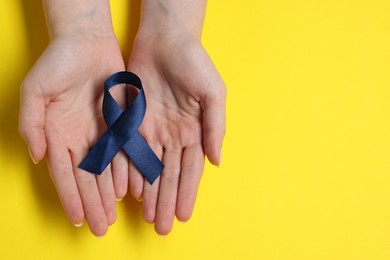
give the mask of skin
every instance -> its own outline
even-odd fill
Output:
[[[71,222],[78,226],[86,219],[93,234],[97,236],[102,236],[108,231],[108,226],[114,223],[116,219],[116,199],[124,196],[127,190],[127,180],[121,172],[127,173],[127,158],[122,154],[118,154],[112,163],[100,177],[84,171],[77,167],[90,148],[106,128],[101,116],[101,106],[104,80],[113,73],[124,69],[124,64],[118,43],[112,31],[108,1],[83,1],[83,5],[76,1],[46,0],[45,4],[50,40],[50,44],[26,77],[22,85],[21,92],[20,132],[28,143],[31,156],[34,162],[38,162],[47,154],[51,176],[55,185],[66,213]],[[117,101],[124,103],[124,89],[116,88]]]
[[[86,219],[93,234],[102,237],[116,220],[115,199],[122,199],[126,194],[128,181],[134,198],[143,201],[143,216],[148,223],[154,223],[157,234],[166,235],[171,231],[174,217],[184,222],[189,220],[192,214],[206,155],[211,163],[219,165],[221,161],[221,148],[225,130],[225,110],[226,88],[215,67],[200,42],[206,1],[143,0],[140,26],[128,65],[129,70],[139,75],[143,81],[147,102],[147,112],[139,130],[154,151],[165,164],[165,168],[160,177],[150,186],[122,151],[118,154],[102,175],[97,176],[81,170],[77,166],[106,129],[101,114],[104,80],[112,74],[125,68],[116,37],[113,32],[108,0],[45,0],[44,4],[50,38],[50,44],[26,77],[21,89],[20,132],[26,141],[33,161],[38,162],[46,155],[48,159],[50,172],[66,214],[72,223],[78,226]],[[120,86],[113,88],[112,94],[119,104],[126,106],[126,87]]]
[[[161,175],[151,186],[130,162],[130,191],[136,199],[143,200],[143,215],[146,222],[155,224],[155,229],[158,234],[165,235],[171,231],[175,215],[180,222],[187,222],[192,214],[200,181],[203,172],[205,153],[212,164],[219,165],[221,161],[221,150],[222,142],[225,132],[225,111],[226,89],[223,81],[203,47],[200,41],[206,3],[205,1],[179,1],[170,0],[162,1],[143,1],[141,22],[127,69],[136,73],[142,78],[148,106],[147,113],[139,130],[166,166]]]

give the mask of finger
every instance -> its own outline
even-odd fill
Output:
[[[155,220],[157,205],[158,196],[160,184],[160,175],[153,183],[152,185],[147,181],[144,182],[143,195],[143,217],[146,222],[151,224],[155,222]],[[163,149],[160,145],[151,143],[150,146],[160,160],[162,158],[163,150]]]
[[[204,167],[204,152],[201,145],[194,145],[194,146],[185,148],[183,154],[181,170],[179,187],[177,199],[176,214],[177,220],[184,222],[188,221],[192,215],[193,210],[197,195],[199,184],[203,173]]]
[[[20,132],[26,141],[29,147],[30,156],[34,163],[38,163],[41,159],[42,160],[46,153],[47,144],[46,143],[44,130],[45,114],[45,104],[44,98],[41,93],[32,90],[31,86],[27,85],[29,83],[23,83],[21,90],[21,99],[19,129]]]
[[[67,148],[58,143],[51,143],[49,139],[48,144],[48,161],[51,177],[59,195],[60,200],[67,215],[67,216],[72,223],[77,226],[81,226],[84,220],[84,212],[81,199],[74,176],[73,171],[72,162]]]
[[[116,198],[119,202],[126,195],[128,187],[128,159],[126,154],[121,150],[114,158],[112,161],[112,175],[114,183]]]
[[[112,225],[115,221],[117,217],[116,212],[116,198],[110,164],[103,172],[101,175],[97,175],[96,178],[99,190],[100,196],[106,216],[108,225]]]
[[[163,162],[165,166],[161,176],[156,216],[155,223],[155,229],[158,234],[162,235],[166,235],[171,231],[175,215],[176,203],[178,188],[180,174],[180,170],[182,153],[182,149],[172,150],[166,149],[163,156]]]
[[[131,160],[130,158],[129,160],[129,180],[130,190],[132,194],[133,197],[138,201],[142,201],[142,197],[144,182],[144,178]],[[129,106],[138,94],[138,89],[131,85],[128,85],[126,89],[127,101],[127,103]]]
[[[146,222],[152,225],[155,221],[157,206],[158,195],[160,183],[160,175],[153,183],[152,185],[147,181],[144,182],[143,204],[143,217]]]
[[[214,93],[210,93],[201,100],[201,104],[203,109],[203,135],[205,151],[209,161],[213,164],[219,166],[222,158],[221,149],[226,127],[226,88],[221,80],[217,87],[218,91]]]
[[[144,178],[142,175],[131,160],[129,158],[129,180],[130,190],[133,197],[138,201],[142,201],[143,190],[144,184]]]
[[[85,154],[78,152],[72,152],[71,150],[71,155],[75,177],[82,201],[85,215],[89,226],[92,233],[97,236],[104,236],[108,229],[108,223],[101,199],[95,175],[85,171],[79,168],[78,166],[82,159],[84,158]]]
[[[112,161],[112,172],[113,176],[116,195],[117,200],[120,200],[126,195],[128,187],[128,158],[126,154],[121,150],[114,158]],[[109,90],[111,94],[119,106],[125,111],[126,105],[126,84],[120,84]]]

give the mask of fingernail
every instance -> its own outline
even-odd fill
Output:
[[[181,224],[186,224],[188,222],[178,220],[178,223]]]
[[[79,223],[73,225],[76,227],[78,227],[78,228],[83,226],[83,222]]]
[[[141,196],[140,198],[136,198],[136,199],[138,202],[142,202],[143,200],[143,198]]]
[[[222,150],[221,148],[219,155],[218,167],[220,167],[222,159]]]
[[[168,236],[166,235],[164,235],[158,234],[159,237],[164,238]]]
[[[123,198],[116,198],[116,201],[119,202],[123,200]]]
[[[38,164],[39,161],[35,160],[33,156],[32,157],[32,153],[30,148],[28,145],[28,151],[31,158],[34,164]]]
[[[103,235],[101,236],[96,236],[97,239],[102,239],[106,236]]]

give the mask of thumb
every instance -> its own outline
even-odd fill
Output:
[[[23,83],[21,89],[20,113],[19,120],[19,131],[26,141],[28,145],[31,158],[34,163],[37,163],[44,158],[46,151],[46,143],[44,130],[45,114],[45,101],[43,95],[39,92],[34,91],[30,86],[25,83]]]
[[[221,162],[222,158],[221,149],[223,140],[225,135],[226,127],[226,88],[222,80],[218,85],[212,88],[216,91],[215,92],[209,93],[201,100],[201,104],[203,109],[203,143],[208,160],[214,165],[219,166]]]

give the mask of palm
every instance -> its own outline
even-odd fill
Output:
[[[156,222],[155,227],[158,233],[164,234],[169,233],[175,214],[179,220],[187,221],[191,215],[204,165],[204,137],[207,131],[207,125],[204,121],[205,111],[207,104],[207,97],[220,91],[224,102],[224,90],[214,83],[220,84],[221,80],[211,61],[201,45],[196,42],[164,39],[154,43],[136,41],[129,64],[129,69],[139,75],[143,81],[147,102],[147,111],[140,130],[157,155],[161,158],[165,166],[162,176],[152,185],[142,181],[142,177],[133,166],[130,175],[130,182],[134,197],[144,199],[144,217],[147,222]]]
[[[88,150],[100,134],[99,130],[104,129],[103,125],[96,125],[102,123],[101,116],[101,99],[103,92],[103,81],[113,72],[123,69],[123,63],[117,45],[110,46],[106,43],[102,46],[95,45],[92,50],[90,46],[81,44],[77,45],[69,44],[65,41],[54,42],[47,50],[40,61],[43,66],[37,68],[40,73],[48,73],[44,79],[46,85],[41,85],[43,94],[50,101],[46,106],[46,126],[45,131],[48,138],[60,138],[63,145],[74,151]],[[114,64],[105,64],[109,60],[114,60]],[[53,73],[52,68],[58,68]]]

